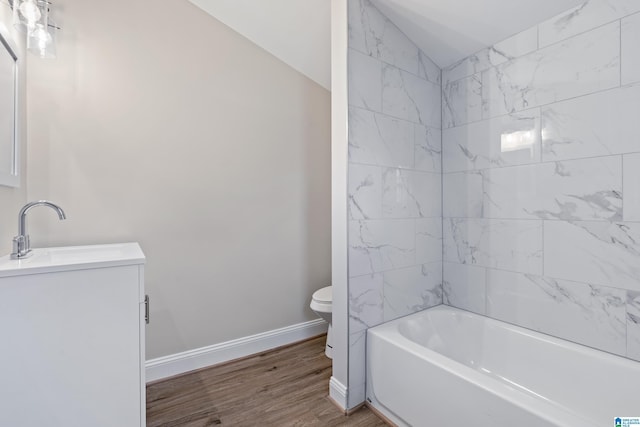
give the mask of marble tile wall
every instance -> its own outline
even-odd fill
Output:
[[[351,408],[365,400],[365,345],[367,328],[442,303],[442,252],[441,71],[425,54],[367,0],[348,0],[349,28],[348,80],[349,86],[349,169],[348,173],[349,233],[349,385],[348,403]]]
[[[590,0],[581,5],[465,59],[442,71],[443,296],[445,303],[640,361],[640,133],[636,127],[640,111],[640,0]]]

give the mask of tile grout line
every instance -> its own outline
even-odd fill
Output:
[[[605,288],[617,290],[626,293],[633,292],[630,289],[597,283],[591,283],[562,277],[538,274],[506,269],[493,266],[488,266],[477,264],[461,263],[463,262],[444,261],[444,263],[448,264],[478,268],[488,271],[495,271],[527,276],[532,276],[542,278],[547,278],[558,282],[558,280],[568,282],[573,285],[590,286],[600,288]]]
[[[629,337],[629,328],[628,315],[629,303],[628,305],[629,297],[629,290],[626,290],[624,294],[625,294],[624,308],[625,334],[625,356],[630,357],[628,349]],[[625,214],[625,189],[625,175],[624,173],[625,155],[621,155],[621,180],[622,202],[622,219],[624,222]]]
[[[620,89],[635,86],[640,86],[640,76],[638,79],[621,85],[616,85],[606,88],[584,93],[566,98],[559,99],[552,102],[532,106],[525,109],[516,110],[511,112],[490,116],[479,120],[475,120],[448,127],[442,129],[442,131],[464,127],[473,124],[490,121],[495,119],[507,117],[529,112],[530,111],[536,109],[549,108],[552,106],[566,102],[599,94],[611,91],[620,90]]]
[[[542,276],[545,276],[545,224],[546,220],[542,220],[541,229],[541,242],[542,270]]]
[[[445,198],[444,191],[444,182],[445,178],[444,171],[444,139],[442,130],[444,119],[444,84],[443,86],[444,74],[442,68],[440,71],[440,117],[440,126],[441,130],[440,135],[440,154],[441,196],[440,200],[441,208],[441,217],[440,215],[441,223],[440,253],[441,263],[441,303],[444,304],[445,296],[444,284],[445,282],[444,259],[444,217],[445,209],[444,202]]]
[[[461,170],[442,172],[445,174],[457,174],[481,172],[493,170],[502,170],[512,168],[533,167],[533,166],[557,163],[563,163],[587,160],[594,160],[632,154],[640,153],[640,150],[636,151],[615,153],[610,153],[602,155],[596,156],[581,157],[550,160],[538,160],[526,163],[506,165],[502,166],[481,168]],[[425,171],[425,173],[432,173],[434,172],[429,172]]]
[[[619,21],[619,86],[617,87],[622,87],[623,85],[623,81],[622,74],[623,66],[622,45],[622,18],[620,18]]]
[[[493,64],[487,68],[476,70],[472,73],[466,75],[462,77],[459,77],[454,80],[447,81],[447,84],[454,83],[485,71],[517,60],[532,54],[536,52],[562,43],[577,37],[582,36],[592,31],[612,24],[623,19],[624,18],[640,12],[633,12],[635,13],[628,14],[618,18],[612,19],[585,30],[564,38],[556,40],[552,43],[542,46],[540,44],[540,24],[536,24],[535,26],[537,30],[536,45],[536,49],[532,51],[510,59],[506,61],[497,64]],[[483,48],[471,54],[459,61],[459,62],[463,61],[471,56],[477,55],[487,48]],[[508,37],[488,47],[491,48],[494,46],[511,38],[511,37]],[[512,37],[522,32],[530,30],[535,27],[533,26],[528,28],[512,36]],[[456,64],[455,62],[452,66]]]

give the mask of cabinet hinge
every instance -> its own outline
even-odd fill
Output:
[[[150,322],[150,300],[148,295],[145,295],[145,301],[144,299],[145,305],[145,320],[146,324],[149,324]]]

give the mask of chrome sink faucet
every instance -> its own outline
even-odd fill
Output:
[[[12,259],[23,259],[31,256],[30,239],[26,229],[26,215],[28,211],[37,206],[46,206],[54,209],[57,213],[61,221],[67,218],[63,210],[55,204],[45,200],[41,200],[39,201],[31,202],[25,205],[19,212],[19,223],[18,236],[13,238],[13,251],[10,257]]]

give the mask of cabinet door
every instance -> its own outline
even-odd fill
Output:
[[[0,279],[0,338],[3,344],[0,353],[0,426],[39,426],[90,427],[139,426],[141,421],[139,278],[137,265],[24,276]]]

